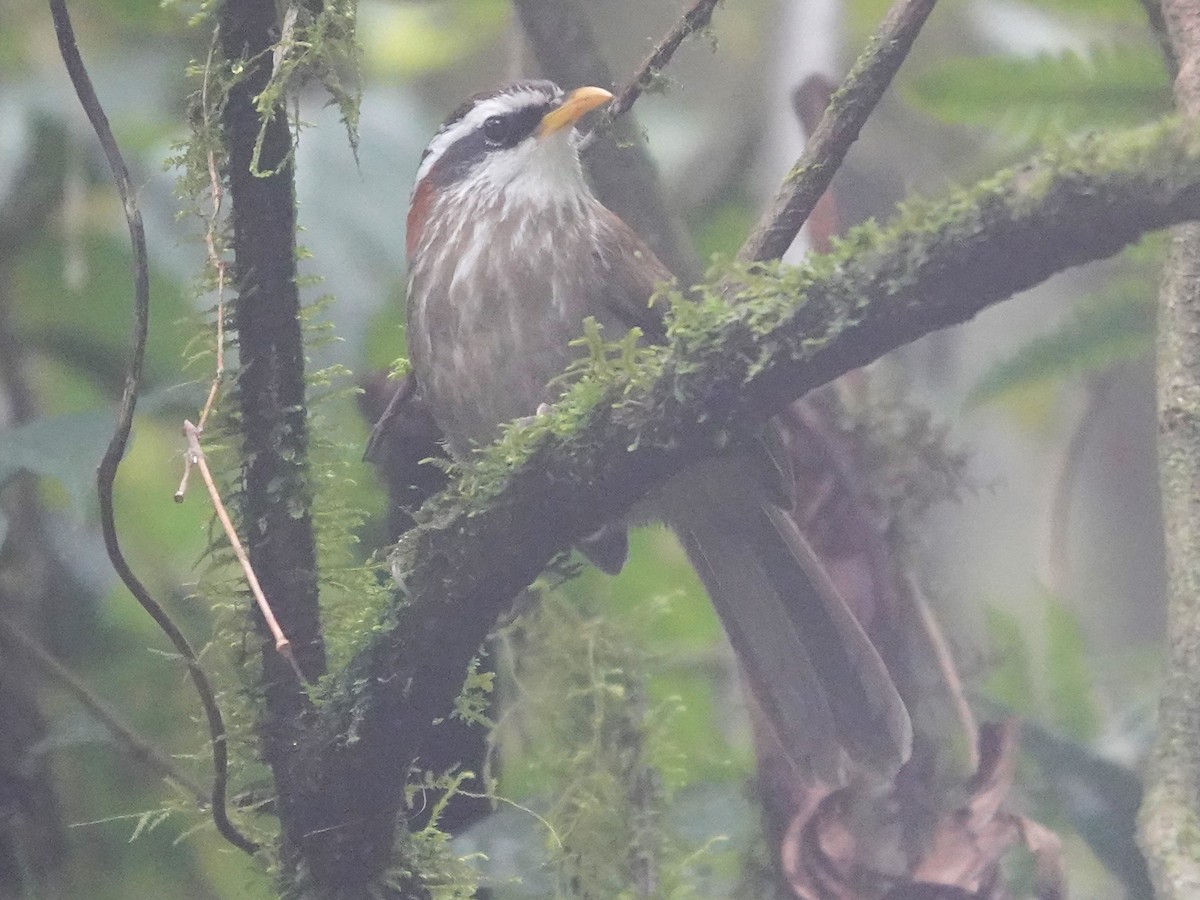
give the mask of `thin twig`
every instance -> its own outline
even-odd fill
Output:
[[[197,423],[197,430],[203,431],[214,403],[225,372],[224,345],[224,327],[225,323],[224,296],[228,265],[216,247],[216,237],[224,194],[223,184],[219,175],[214,152],[210,148],[206,156],[213,210],[207,219],[205,236],[207,260],[217,274],[216,340],[216,368],[208,396]],[[214,29],[212,41],[206,63],[201,93],[201,113],[204,119],[205,133],[209,130],[208,88],[212,63],[216,51],[219,34],[219,26]]]
[[[793,90],[791,99],[793,108],[804,134],[808,135],[814,133],[829,104],[837,85],[822,75],[814,72]],[[842,233],[843,228],[835,191],[832,185],[824,191],[808,216],[808,236],[812,249],[818,253],[828,253],[832,248],[834,238]]]
[[[216,274],[216,360],[215,371],[206,400],[195,427],[198,432],[202,433],[215,403],[225,372],[224,349],[225,338],[224,331],[225,317],[224,296],[227,273],[227,265],[216,245],[216,234],[218,229],[224,193],[222,181],[219,175],[214,151],[209,149],[206,158],[212,207],[211,213],[206,218],[205,238],[207,262]],[[207,134],[209,126],[208,87],[212,63],[216,50],[219,33],[219,27],[214,32],[206,62],[201,91],[201,113],[204,119],[204,129]],[[174,495],[175,502],[181,503],[185,496],[193,463],[192,453],[185,453],[184,468],[180,483]]]
[[[116,473],[127,446],[142,375],[149,318],[149,272],[144,227],[129,173],[79,52],[65,0],[49,0],[61,55],[75,90],[106,155],[124,209],[131,239],[135,274],[133,339],[115,431],[97,472],[102,532],[109,559],[121,580],[169,639],[185,662],[206,714],[213,756],[212,816],[219,832],[230,843],[249,854],[256,852],[259,846],[242,834],[229,819],[225,805],[228,776],[228,758],[225,727],[213,690],[188,640],[133,572],[123,554],[116,529],[113,498]]]
[[[606,108],[603,117],[595,130],[605,128],[630,109],[646,88],[652,84],[686,38],[708,26],[719,0],[697,0],[692,6],[658,43],[628,82],[623,86],[614,99]]]
[[[851,146],[908,53],[937,0],[896,0],[871,41],[831,100],[817,128],[810,136],[800,157],[786,178],[780,191],[739,252],[739,260],[753,262],[780,258],[789,247],[829,184]]]
[[[113,707],[94,693],[80,677],[62,664],[38,642],[12,622],[0,616],[0,641],[6,642],[20,653],[48,680],[58,685],[74,696],[93,718],[107,729],[118,745],[134,760],[147,766],[159,776],[175,783],[190,793],[201,806],[206,806],[211,799],[206,789],[178,770],[171,758],[134,730]]]
[[[276,650],[289,661],[301,685],[306,680],[293,655],[290,643],[274,615],[222,499],[207,464],[204,452],[199,442],[200,431],[196,425],[185,420],[183,429],[188,445],[188,462],[198,468],[207,488],[217,516],[240,564],[266,624],[274,639]]]

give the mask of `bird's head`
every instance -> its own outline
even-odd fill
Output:
[[[480,94],[467,101],[447,119],[424,151],[416,176],[408,218],[408,251],[411,258],[430,216],[443,205],[453,207],[466,219],[488,208],[528,206],[535,209],[579,202],[590,195],[581,171],[574,125],[585,113],[608,102],[613,95],[600,87],[582,87],[567,93],[549,81],[520,81],[496,91]]]

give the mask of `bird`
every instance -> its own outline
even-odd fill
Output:
[[[406,247],[408,268],[406,338],[415,391],[436,422],[452,458],[466,459],[499,436],[505,423],[528,418],[553,403],[563,388],[563,373],[582,351],[577,341],[591,318],[611,341],[637,327],[648,340],[664,339],[664,322],[648,300],[672,275],[640,237],[593,194],[583,173],[578,122],[614,96],[602,87],[584,86],[567,92],[548,80],[524,80],[473,96],[449,116],[427,145],[418,166],[407,215]],[[911,750],[911,722],[887,668],[857,620],[829,582],[770,480],[752,471],[773,454],[765,451],[749,462],[742,456],[717,457],[677,476],[629,516],[575,542],[604,571],[618,572],[625,560],[629,526],[659,520],[675,531],[707,591],[740,664],[753,703],[761,710],[784,757],[801,777],[841,785],[851,770],[893,775]]]

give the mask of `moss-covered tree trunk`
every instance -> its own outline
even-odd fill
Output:
[[[1168,659],[1164,691],[1159,710],[1159,729],[1141,821],[1141,839],[1160,898],[1178,900],[1200,896],[1200,224],[1186,224],[1175,229],[1159,302],[1157,374],[1160,470],[1168,576]],[[1200,7],[1192,0],[1163,0],[1163,11],[1178,69],[1175,87],[1177,106],[1186,117],[1200,119]]]
[[[230,90],[224,112],[228,190],[232,203],[232,234],[237,295],[234,318],[238,342],[237,398],[243,460],[241,525],[253,568],[305,676],[311,682],[324,672],[325,660],[319,612],[315,548],[307,480],[307,416],[305,400],[304,353],[296,272],[296,219],[292,136],[282,99],[262,114],[257,104],[272,75],[272,48],[280,39],[280,20],[274,0],[228,0],[219,9],[221,51],[243,74]],[[305,692],[289,662],[278,653],[261,617],[256,616],[262,641],[262,686],[264,705],[258,722],[263,756],[274,772],[277,810],[283,830],[282,851],[286,878],[305,868],[299,849],[306,829],[303,816],[291,803],[301,793],[294,784],[294,753],[302,738],[303,720],[310,710]]]

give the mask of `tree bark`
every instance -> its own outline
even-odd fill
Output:
[[[316,556],[307,479],[307,420],[299,294],[296,282],[296,221],[292,137],[282,100],[263,117],[255,103],[271,78],[272,46],[279,38],[280,26],[274,0],[225,0],[219,11],[221,50],[228,61],[240,63],[242,74],[229,91],[224,117],[237,298],[234,311],[239,357],[237,392],[244,463],[241,520],[252,565],[305,677],[312,682],[325,671],[325,659],[318,605]],[[305,693],[289,663],[280,655],[256,610],[262,640],[264,707],[259,724],[263,754],[275,777],[278,811],[284,834],[282,850],[285,871],[300,866],[305,819],[291,801],[303,792],[293,782],[293,757],[309,707]]]
[[[1167,900],[1200,897],[1200,225],[1190,224],[1175,228],[1158,306],[1157,378],[1160,475],[1168,581],[1168,653],[1166,677],[1159,709],[1158,730],[1140,822],[1140,837],[1159,896]],[[1200,116],[1200,10],[1192,0],[1164,0],[1162,8],[1178,71],[1175,82],[1176,103],[1180,113],[1193,122]]]

